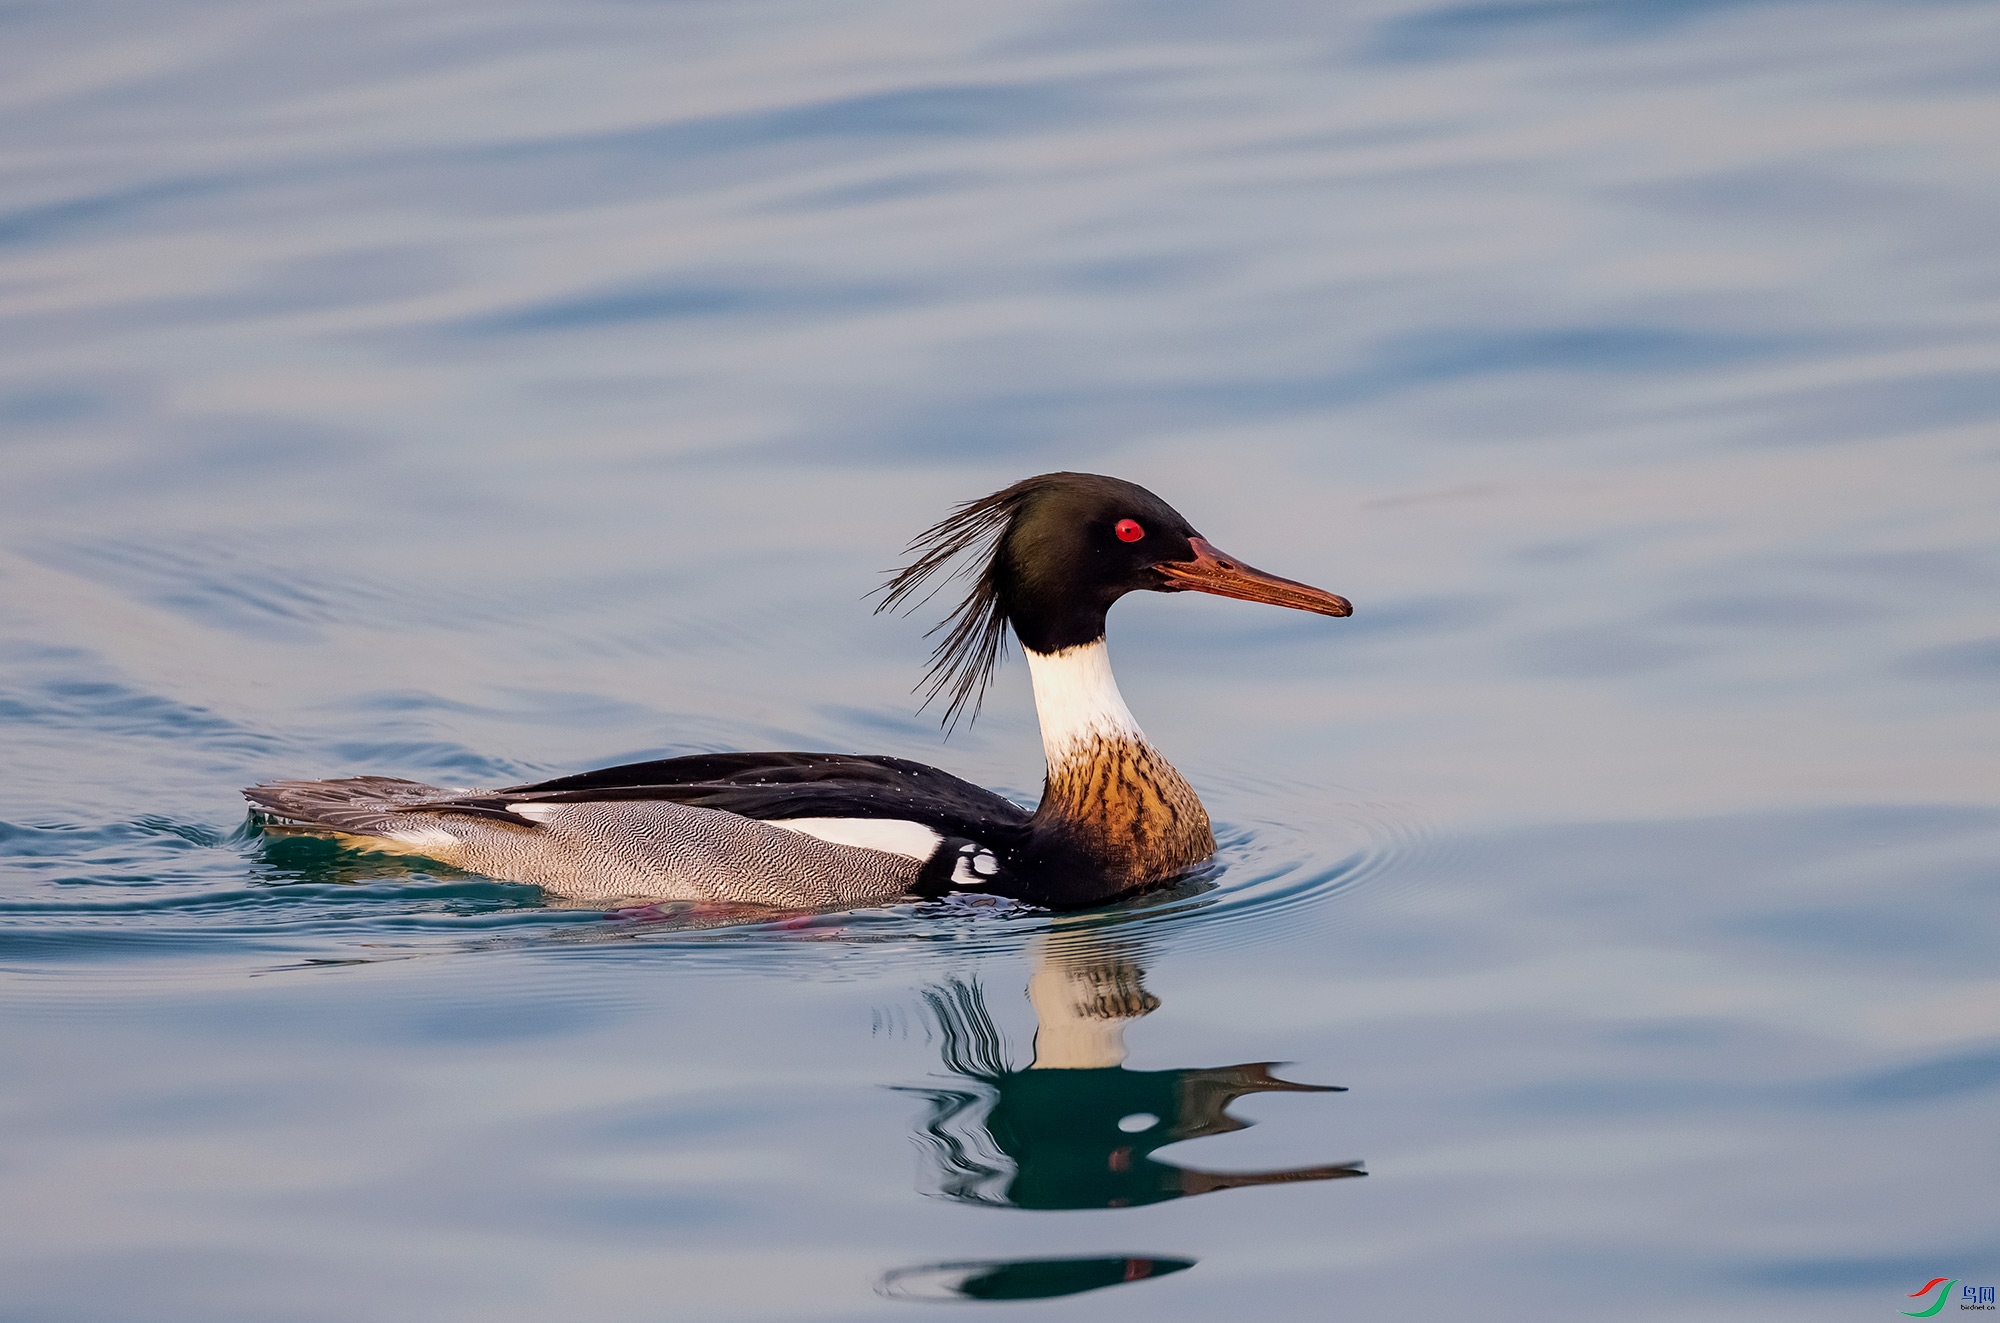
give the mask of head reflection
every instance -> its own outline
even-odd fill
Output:
[[[1358,1162],[1249,1172],[1213,1172],[1162,1161],[1152,1154],[1169,1144],[1240,1130],[1250,1124],[1227,1113],[1228,1105],[1247,1094],[1267,1092],[1339,1092],[1337,1087],[1295,1083],[1273,1077],[1270,1062],[1143,1072],[1125,1068],[1124,1028],[1160,1004],[1143,986],[1143,972],[1130,948],[1087,935],[1055,935],[1037,946],[1028,990],[1038,1023],[1032,1062],[1015,1070],[978,984],[953,981],[923,993],[942,1038],[942,1063],[954,1080],[950,1086],[919,1089],[931,1104],[918,1135],[935,1194],[960,1202],[1044,1210],[1129,1207],[1244,1186],[1324,1180],[1365,1175]]]

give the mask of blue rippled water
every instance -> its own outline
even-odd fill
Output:
[[[0,5],[0,744],[0,1319],[864,1319],[999,1302],[1036,1317],[1890,1318],[1926,1280],[2000,1278],[1991,1124],[2000,1088],[2000,614],[2000,8],[1983,0],[1132,5],[1054,0],[980,12],[881,0],[818,6],[569,0],[28,0]],[[1031,801],[1041,766],[1021,667],[949,742],[912,699],[930,619],[873,616],[864,594],[950,503],[1052,467],[1112,472],[1152,486],[1223,547],[1356,601],[1342,622],[1181,595],[1121,603],[1111,642],[1132,708],[1209,803],[1224,847],[1215,867],[1174,890],[1071,919],[975,900],[783,920],[663,905],[605,914],[436,866],[258,837],[236,792],[258,779],[367,772],[485,785],[700,749],[843,749],[913,756]]]

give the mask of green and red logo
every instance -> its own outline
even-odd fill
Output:
[[[1938,1315],[1950,1297],[1952,1287],[1959,1279],[1934,1278],[1916,1291],[1909,1294],[1908,1298],[1915,1299],[1926,1295],[1942,1284],[1942,1288],[1938,1290],[1936,1300],[1923,1309],[1912,1311],[1900,1311],[1906,1316],[1916,1318],[1926,1318]]]

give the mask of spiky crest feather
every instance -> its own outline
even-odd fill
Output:
[[[931,655],[925,675],[917,687],[925,691],[924,709],[947,692],[951,698],[941,724],[953,730],[962,714],[975,720],[988,684],[1000,661],[1009,623],[999,596],[997,563],[1005,533],[1025,503],[1066,475],[1052,474],[1025,479],[991,495],[963,503],[949,515],[916,536],[905,549],[917,558],[896,572],[877,592],[884,594],[877,613],[907,604],[910,611],[927,602],[949,582],[971,576],[970,590],[943,622],[926,632],[925,638],[947,631]],[[919,598],[913,595],[962,556],[970,556]]]

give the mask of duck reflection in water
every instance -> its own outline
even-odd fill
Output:
[[[923,994],[942,1037],[943,1064],[963,1085],[916,1089],[931,1105],[919,1134],[936,1195],[955,1201],[1001,1207],[1056,1210],[1137,1206],[1244,1186],[1329,1180],[1366,1175],[1360,1162],[1248,1172],[1216,1172],[1175,1165],[1152,1156],[1169,1144],[1237,1131],[1251,1124],[1228,1113],[1229,1104],[1250,1093],[1345,1091],[1275,1078],[1271,1061],[1205,1068],[1144,1071],[1125,1068],[1124,1027],[1161,1004],[1143,985],[1143,972],[1131,949],[1087,934],[1057,934],[1037,944],[1028,991],[1038,1023],[1033,1060],[1024,1070],[1010,1068],[1005,1044],[976,983],[953,981]]]

